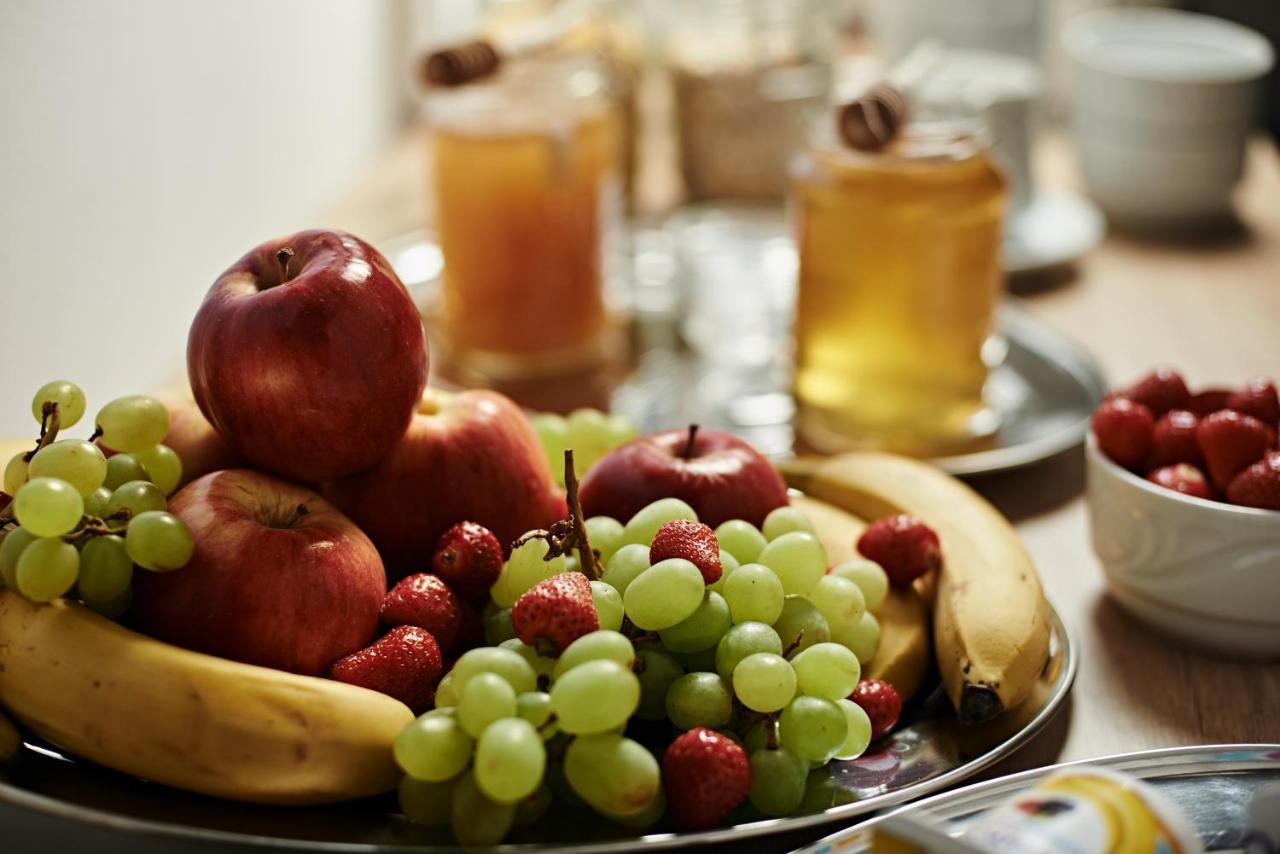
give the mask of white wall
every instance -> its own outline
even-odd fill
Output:
[[[403,53],[405,9],[397,0],[217,0],[0,0],[0,353],[0,437],[30,434],[29,398],[44,380],[67,377],[84,385],[93,411],[113,396],[150,389],[183,371],[187,325],[213,278],[248,249],[269,236],[321,223],[315,218],[383,150],[406,114]]]

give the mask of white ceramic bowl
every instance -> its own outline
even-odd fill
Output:
[[[1271,46],[1259,33],[1220,19],[1167,9],[1136,8],[1097,11],[1074,18],[1064,30],[1063,45],[1071,61],[1073,76],[1072,110],[1082,170],[1090,192],[1113,217],[1131,225],[1168,226],[1221,217],[1229,213],[1231,193],[1241,176],[1243,146],[1258,114],[1261,80],[1275,62]]]
[[[1113,463],[1099,451],[1091,434],[1087,444],[1087,504],[1093,549],[1100,560],[1113,598],[1134,616],[1156,628],[1204,648],[1235,655],[1270,658],[1280,656],[1280,512],[1247,508],[1187,496],[1155,485]]]

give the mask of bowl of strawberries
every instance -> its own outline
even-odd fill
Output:
[[[1234,389],[1212,388],[1193,392],[1178,372],[1161,367],[1129,387],[1109,394],[1094,412],[1087,444],[1087,502],[1092,544],[1104,570],[1110,595],[1128,612],[1157,629],[1207,649],[1238,656],[1270,658],[1280,656],[1280,484],[1280,448],[1276,445],[1280,419],[1280,400],[1274,380],[1258,377]]]

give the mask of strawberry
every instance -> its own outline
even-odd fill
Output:
[[[1144,463],[1151,448],[1154,420],[1151,411],[1145,406],[1124,397],[1117,397],[1103,403],[1093,413],[1091,424],[1100,451],[1114,462],[1126,468],[1135,468]]]
[[[898,721],[901,711],[901,699],[895,687],[887,681],[875,679],[862,679],[848,698],[860,706],[870,719],[872,731],[872,740],[877,739],[888,733]]]
[[[334,663],[329,674],[332,679],[366,688],[386,694],[405,703],[416,715],[425,711],[433,704],[435,688],[443,672],[441,652],[436,641],[429,632],[415,626],[398,626],[371,645]]]
[[[490,589],[500,574],[503,563],[503,550],[497,538],[486,528],[476,523],[464,521],[454,525],[442,535],[432,560],[432,570],[460,596],[470,602],[481,604],[488,598]]]
[[[463,620],[459,601],[448,585],[437,576],[420,573],[401,579],[385,596],[380,611],[380,618],[383,625],[389,628],[400,626],[414,626],[424,629],[432,635],[444,652],[453,652]]]
[[[1227,408],[1227,401],[1233,393],[1227,389],[1213,388],[1204,390],[1192,395],[1186,408],[1201,418],[1213,413]]]
[[[1253,417],[1268,425],[1276,425],[1280,420],[1280,396],[1273,381],[1263,376],[1249,381],[1243,388],[1234,392],[1227,397],[1225,407]]]
[[[590,583],[586,576],[578,572],[564,572],[540,582],[524,593],[516,602],[511,613],[512,624],[517,637],[525,643],[542,649],[549,645],[560,653],[577,638],[599,629],[599,620],[594,605]]]
[[[1196,429],[1200,420],[1195,414],[1187,410],[1175,409],[1162,416],[1155,422],[1152,432],[1152,444],[1145,464],[1148,469],[1153,469],[1171,466],[1180,463],[1198,465],[1202,464],[1202,455],[1196,439]]]
[[[662,759],[662,778],[671,812],[678,826],[685,830],[698,830],[712,827],[724,820],[730,812],[749,795],[752,783],[751,767],[746,753],[742,746],[726,736],[709,729],[698,727],[683,733],[670,744]]]
[[[653,540],[649,554],[650,565],[671,558],[681,558],[694,564],[702,573],[705,583],[709,585],[719,580],[723,572],[720,557],[718,543],[713,530],[706,525],[696,521],[680,519],[667,522],[660,527]]]
[[[1214,492],[1201,470],[1187,463],[1180,463],[1156,468],[1147,475],[1147,480],[1166,488],[1184,494],[1210,500],[1214,498]]]
[[[1121,392],[1122,396],[1147,407],[1154,417],[1158,417],[1173,409],[1185,408],[1190,400],[1191,395],[1181,375],[1169,368],[1159,368],[1144,377],[1128,389]]]
[[[1274,430],[1259,420],[1232,410],[1221,410],[1202,419],[1197,429],[1197,438],[1213,484],[1219,491],[1225,491],[1235,476],[1246,467],[1261,459],[1267,450],[1273,446],[1276,438]]]
[[[1246,468],[1233,479],[1227,490],[1227,500],[1234,504],[1263,509],[1280,510],[1280,451],[1272,451],[1261,460]]]
[[[898,586],[908,586],[917,578],[941,566],[942,559],[939,539],[935,532],[919,519],[909,515],[901,514],[876,520],[863,531],[856,544],[857,551],[863,556],[879,564],[885,571],[892,583]]]

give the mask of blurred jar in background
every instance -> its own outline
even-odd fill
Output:
[[[590,60],[578,57],[542,57],[506,62],[495,76],[451,90],[434,90],[427,105],[431,132],[429,175],[436,207],[436,225],[444,260],[440,326],[437,341],[446,362],[469,382],[567,374],[604,361],[608,348],[604,277],[611,239],[619,221],[619,123],[602,74]]]
[[[797,431],[803,443],[823,453],[872,446],[926,457],[974,450],[996,431],[999,421],[983,400],[989,366],[982,352],[993,332],[995,311],[1001,286],[1000,255],[1004,184],[977,123],[946,121],[909,123],[885,148],[870,153],[849,148],[838,139],[832,119],[821,123],[793,176],[792,197],[799,262],[799,283],[795,323]]]
[[[647,27],[638,4],[625,0],[597,0],[585,3],[572,0],[486,0],[482,4],[482,29],[487,37],[499,44],[517,43],[554,31],[555,53],[591,56],[604,76],[606,95],[616,104],[621,144],[620,169],[623,198],[628,211],[634,207],[635,176],[638,169],[641,126],[639,92],[648,58]]]
[[[690,200],[781,200],[786,190],[787,161],[801,148],[813,116],[825,105],[830,82],[830,47],[826,42],[833,30],[826,0],[707,0],[694,4],[673,1],[665,11],[665,60],[672,82],[680,172]]]

